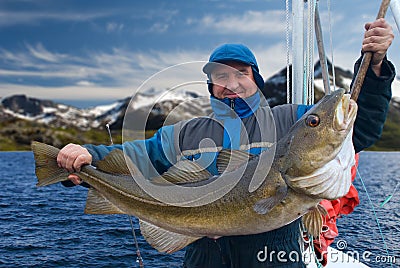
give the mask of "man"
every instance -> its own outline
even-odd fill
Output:
[[[237,44],[225,44],[215,49],[203,70],[208,75],[211,104],[214,114],[208,118],[199,118],[163,127],[149,140],[127,142],[123,145],[103,146],[69,144],[60,151],[57,160],[60,166],[71,172],[79,171],[83,164],[95,164],[112,150],[123,147],[144,175],[149,178],[167,171],[180,157],[195,161],[214,174],[218,173],[215,158],[219,151],[224,148],[248,150],[251,154],[258,154],[267,147],[262,136],[276,135],[278,141],[289,129],[310,107],[303,105],[282,105],[271,109],[275,127],[271,130],[269,107],[262,99],[258,88],[263,88],[264,81],[260,74],[256,59],[253,54],[247,47]],[[258,252],[267,247],[269,252],[285,251],[287,256],[292,252],[298,252],[301,257],[298,240],[300,236],[299,227],[299,219],[287,225],[269,232],[253,235],[201,239],[187,246],[183,267],[305,267],[302,261],[291,260],[281,263],[275,254],[271,260],[260,261],[257,257]],[[393,39],[391,27],[382,19],[366,24],[366,30],[362,50],[375,52],[362,89],[358,99],[359,111],[354,128],[353,141],[356,153],[371,145],[379,138],[386,116],[391,95],[391,84],[395,75],[393,66],[386,58],[386,52]],[[63,184],[69,186],[82,183],[79,177],[71,174]],[[215,145],[204,148],[199,144],[206,138],[211,139]]]

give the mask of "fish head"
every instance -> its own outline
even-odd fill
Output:
[[[357,105],[343,89],[339,89],[329,95],[325,96],[296,122],[286,136],[283,145],[286,151],[286,160],[285,158],[286,167],[285,172],[288,177],[292,178],[309,175],[319,169],[335,158],[341,150],[346,139],[349,140],[351,150],[354,150],[351,142],[351,138],[346,138],[351,135],[357,112]]]

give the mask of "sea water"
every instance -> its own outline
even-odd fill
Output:
[[[136,261],[136,250],[128,217],[124,215],[84,215],[84,209],[87,189],[80,187],[65,188],[59,184],[37,188],[34,172],[33,152],[0,152],[0,267],[140,267]],[[369,260],[367,264],[372,267],[392,267],[388,263],[377,262],[376,256],[397,256],[397,262],[393,267],[399,267],[400,255],[400,188],[383,207],[379,206],[388,196],[392,194],[396,184],[400,182],[400,153],[362,152],[360,159],[359,173],[364,182],[372,203],[372,207],[359,177],[356,178],[355,184],[360,196],[360,204],[352,214],[341,217],[338,221],[339,236],[333,244],[334,248],[338,246],[345,252],[367,253]],[[145,267],[181,267],[184,254],[183,250],[173,254],[163,254],[150,247],[142,237],[138,228],[137,221],[134,217],[134,226]],[[377,220],[378,218],[384,239],[383,241],[378,227]],[[339,240],[341,244],[336,245]]]

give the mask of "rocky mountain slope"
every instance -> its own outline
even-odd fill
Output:
[[[400,151],[400,96],[394,96],[391,100],[386,122],[385,123],[382,135],[379,141],[367,150],[382,151]],[[287,103],[286,83],[287,71],[285,67],[279,72],[268,79],[265,83],[263,91],[271,106]],[[336,87],[344,88],[348,91],[350,89],[350,85],[353,75],[352,71],[347,71],[335,66],[335,83]],[[315,91],[315,98],[314,102],[316,102],[324,95],[321,69],[319,63],[317,63],[314,68],[315,72],[315,79],[314,83]],[[392,91],[397,93],[400,92],[400,77],[397,77],[392,85]],[[330,76],[330,82],[332,89],[333,87],[332,64],[328,62],[328,68]],[[291,79],[291,72],[289,72],[290,77]]]
[[[133,122],[125,122],[125,128],[134,131],[142,132],[147,129],[147,137],[164,124],[170,124],[190,118],[207,115],[211,112],[208,97],[200,97],[195,93],[183,90],[179,91],[171,91],[151,89],[146,92],[137,94],[132,98],[126,98],[110,104],[86,109],[81,109],[47,100],[42,100],[22,95],[14,95],[0,99],[0,150],[29,150],[30,142],[36,140],[52,144],[59,147],[71,142],[80,143],[107,143],[109,139],[105,127],[107,123],[112,130],[114,142],[121,142],[121,130],[124,124],[123,120],[126,113],[130,114],[129,118],[134,118]],[[388,117],[382,138],[372,149],[379,150],[400,150],[400,99],[394,98],[391,103]],[[285,68],[267,80],[262,90],[271,106],[286,103],[286,68]],[[351,72],[336,68],[336,86],[348,89],[352,76]],[[315,101],[323,96],[322,81],[319,63],[315,67]],[[331,74],[331,67],[329,63],[329,69]]]
[[[147,130],[149,135],[162,126],[166,120],[170,124],[197,116],[205,116],[211,112],[207,98],[202,98],[191,92],[172,92],[167,95],[161,92],[153,91],[145,94],[138,94],[133,98],[122,99],[110,104],[86,109],[81,109],[47,100],[42,100],[22,95],[15,95],[0,99],[0,150],[16,150],[23,149],[28,150],[32,140],[42,141],[60,147],[70,142],[81,143],[107,143],[109,139],[105,127],[108,123],[113,133],[114,142],[121,141],[121,132],[125,113],[133,113],[135,119],[132,124],[126,124],[127,128],[134,131],[140,131]]]

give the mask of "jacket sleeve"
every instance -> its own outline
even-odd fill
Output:
[[[96,163],[101,160],[112,151],[116,149],[124,150],[124,151],[147,179],[159,175],[166,171],[173,163],[176,158],[175,148],[173,144],[174,140],[173,131],[173,126],[165,126],[157,131],[153,137],[145,140],[141,140],[129,141],[122,144],[108,146],[104,145],[98,145],[86,144],[84,146],[92,156],[92,165],[96,166]],[[61,183],[65,186],[68,187],[75,185],[70,181],[68,180]],[[81,185],[83,186],[88,187],[88,185]]]
[[[385,58],[381,69],[381,76],[377,76],[370,67],[369,67],[361,90],[357,101],[358,107],[358,112],[354,127],[353,142],[356,153],[372,145],[380,138],[386,118],[392,93],[391,92],[391,85],[395,75],[395,70],[393,64]],[[354,73],[357,74],[361,61],[361,57],[355,64]]]

